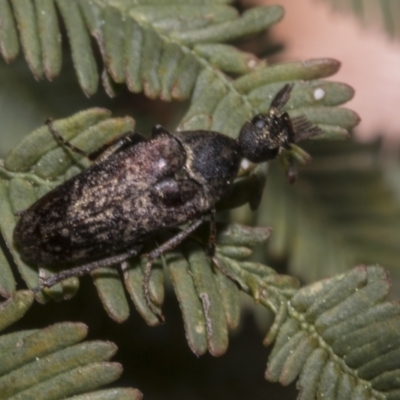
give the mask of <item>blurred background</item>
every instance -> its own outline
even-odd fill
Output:
[[[295,275],[305,283],[348,270],[357,263],[379,263],[390,269],[394,287],[393,296],[399,299],[400,265],[400,172],[398,163],[400,84],[400,4],[397,0],[281,0],[273,1],[248,0],[238,2],[238,8],[242,10],[252,4],[280,4],[286,8],[286,17],[266,33],[238,45],[256,52],[259,57],[267,56],[268,63],[324,57],[341,60],[342,68],[331,79],[349,84],[357,91],[353,100],[345,105],[360,114],[361,122],[354,132],[355,140],[332,143],[309,143],[305,147],[313,157],[313,163],[299,170],[299,179],[294,188],[288,185],[277,163],[272,165],[262,205],[255,214],[245,207],[232,212],[235,221],[257,225],[271,225],[275,231],[268,248],[258,248],[254,256],[283,272]],[[262,307],[255,307],[251,299],[244,299],[248,311],[244,313],[241,326],[234,332],[228,353],[217,360],[207,355],[198,360],[187,347],[178,306],[173,295],[168,294],[165,309],[167,324],[157,329],[147,327],[133,309],[130,320],[120,326],[110,320],[102,309],[90,280],[86,276],[77,296],[72,301],[42,306],[37,303],[24,319],[12,329],[24,329],[70,319],[84,321],[90,325],[90,338],[117,341],[120,349],[116,359],[124,364],[125,370],[122,382],[140,388],[146,395],[146,399],[277,399],[296,399],[295,385],[285,388],[266,382],[263,375],[268,351],[260,344],[272,316]],[[131,115],[136,119],[138,131],[146,132],[157,122],[173,129],[187,108],[186,104],[150,100],[140,94],[132,94],[121,85],[116,99],[110,99],[102,88],[90,99],[85,97],[77,83],[65,39],[62,73],[52,82],[36,82],[21,55],[10,66],[0,59],[0,154],[1,158],[28,133],[42,124],[47,117],[61,118],[85,108],[96,106],[110,108],[114,115]]]

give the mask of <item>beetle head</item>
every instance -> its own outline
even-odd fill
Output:
[[[245,123],[242,128],[239,135],[238,142],[243,156],[252,162],[257,163],[267,161],[276,158],[284,149],[290,149],[291,144],[295,143],[321,133],[320,129],[312,125],[310,121],[305,117],[301,116],[291,119],[286,111],[281,110],[289,99],[293,85],[287,84],[279,91],[273,100],[268,113],[256,115],[252,120]]]
[[[252,162],[257,163],[270,160],[275,158],[280,154],[283,149],[287,149],[294,141],[295,133],[290,118],[286,112],[283,112],[273,107],[268,114],[258,114],[250,122],[246,122],[242,128],[239,137],[239,143],[243,156]]]

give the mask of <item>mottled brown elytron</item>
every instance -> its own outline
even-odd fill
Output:
[[[258,163],[276,158],[281,151],[300,139],[316,134],[320,131],[303,117],[292,120],[282,108],[289,98],[293,85],[285,85],[275,97],[268,113],[258,115],[243,126],[237,140],[217,132],[199,130],[171,133],[159,126],[154,127],[152,138],[147,140],[136,133],[129,132],[113,144],[115,150],[94,162],[92,166],[42,197],[28,209],[22,212],[14,232],[14,243],[25,260],[33,264],[45,266],[58,265],[65,266],[67,270],[42,282],[42,286],[49,286],[67,277],[81,275],[93,269],[118,262],[137,254],[146,240],[163,231],[189,223],[189,227],[148,255],[150,261],[147,269],[149,274],[152,260],[179,243],[202,222],[202,218],[212,212],[216,203],[236,177],[242,158]],[[59,140],[68,145],[49,124],[51,131]]]

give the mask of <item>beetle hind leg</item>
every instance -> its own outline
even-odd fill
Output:
[[[150,295],[149,285],[152,267],[153,262],[167,252],[172,250],[178,246],[192,233],[204,222],[204,216],[190,224],[183,230],[146,255],[147,261],[144,270],[144,274],[143,285],[142,283],[144,297],[147,305],[152,312],[156,315],[160,322],[164,322],[165,319],[151,300]]]
[[[215,208],[211,210],[210,217],[210,231],[209,235],[208,252],[209,257],[213,257],[215,253],[217,236],[216,217],[216,212]]]
[[[128,250],[127,252],[96,261],[83,265],[77,267],[64,270],[48,278],[44,279],[40,279],[39,285],[31,290],[36,293],[43,289],[43,288],[50,287],[66,279],[73,277],[78,277],[89,274],[93,270],[118,264],[127,259],[137,255],[140,251],[142,249],[142,245],[137,245]]]

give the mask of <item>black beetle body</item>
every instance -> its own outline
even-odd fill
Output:
[[[46,265],[82,263],[120,253],[165,229],[176,227],[197,218],[211,210],[237,174],[241,159],[238,143],[227,136],[207,131],[191,131],[174,134],[161,134],[150,140],[141,142],[124,150],[113,154],[105,160],[95,164],[45,195],[21,215],[14,232],[14,241],[25,260],[34,264]]]
[[[244,124],[237,140],[217,132],[207,131],[190,131],[171,134],[160,126],[153,128],[153,137],[148,141],[133,131],[121,139],[122,144],[116,151],[109,153],[86,170],[45,195],[28,209],[22,212],[14,232],[14,243],[27,262],[44,266],[59,265],[78,265],[42,282],[42,286],[49,286],[70,276],[80,276],[96,268],[117,263],[137,254],[142,244],[149,238],[165,230],[189,223],[187,228],[147,255],[149,260],[146,266],[144,288],[146,299],[153,311],[157,313],[150,303],[147,285],[151,269],[151,261],[177,245],[199,226],[205,215],[213,212],[216,203],[236,177],[243,157],[256,163],[276,158],[283,149],[288,149],[292,143],[317,134],[321,131],[303,117],[292,119],[281,109],[289,98],[292,85],[285,85],[275,97],[267,114],[260,114]],[[82,150],[77,149],[63,139],[49,123],[49,127],[54,136],[65,145],[82,154]]]

